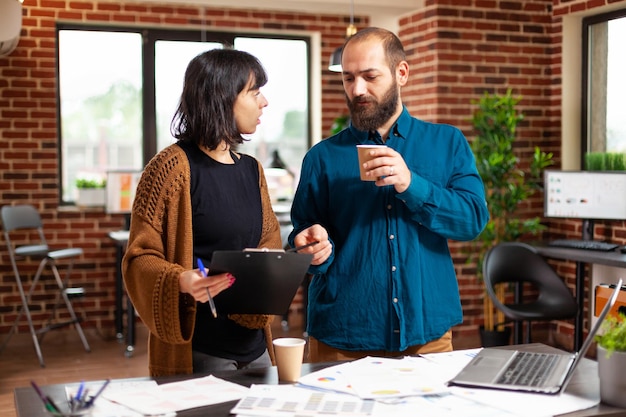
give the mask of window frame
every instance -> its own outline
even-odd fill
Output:
[[[58,88],[56,92],[57,114],[57,133],[59,205],[75,205],[75,201],[64,200],[62,175],[63,171],[61,101],[60,81],[59,32],[69,30],[136,33],[142,36],[142,155],[143,167],[157,152],[157,134],[155,68],[155,46],[157,41],[219,42],[226,46],[234,46],[236,38],[255,38],[297,40],[306,42],[308,65],[306,70],[307,86],[307,110],[306,149],[310,148],[313,144],[313,91],[312,68],[312,36],[304,34],[299,35],[275,32],[249,32],[214,30],[203,28],[184,29],[178,28],[162,28],[131,26],[114,26],[94,24],[57,22],[55,29],[56,51],[56,79]]]
[[[583,18],[582,21],[582,67],[581,71],[582,77],[581,102],[581,143],[580,164],[581,168],[585,166],[585,155],[589,150],[590,145],[589,128],[590,110],[590,87],[591,85],[589,77],[591,76],[590,71],[590,55],[591,49],[590,41],[591,25],[602,23],[621,18],[626,18],[626,8],[621,9]]]

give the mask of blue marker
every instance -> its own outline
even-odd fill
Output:
[[[75,397],[74,397],[77,402],[80,402],[83,392],[85,385],[84,379],[83,381],[81,381],[76,394]]]

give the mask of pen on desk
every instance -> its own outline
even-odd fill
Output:
[[[85,386],[85,381],[83,380],[81,381],[76,394],[74,397],[77,402],[80,402]]]
[[[94,396],[93,396],[85,403],[85,407],[91,407],[97,398],[99,397],[110,382],[110,379],[107,379],[99,389]]]
[[[45,396],[37,384],[33,381],[31,381],[31,384],[42,401],[43,402],[46,409],[47,410],[51,412],[57,412],[59,411],[55,409],[54,405],[50,404],[49,397]]]
[[[52,408],[52,412],[57,413],[61,413],[61,411],[59,407],[54,403],[50,396],[46,396],[47,404]],[[45,407],[48,409],[48,406]]]
[[[297,251],[314,245],[319,243],[319,241],[314,241],[307,244],[293,248],[287,249],[286,253],[287,252],[297,252]]]
[[[217,313],[215,305],[212,297],[209,291],[208,286],[206,289],[208,297],[208,299],[212,314],[214,318],[217,318]],[[203,277],[207,277],[207,275],[203,263],[200,258],[197,258],[197,262],[199,270]]]

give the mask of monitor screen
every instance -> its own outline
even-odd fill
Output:
[[[569,171],[548,170],[544,172],[544,214],[547,217],[570,218],[596,220],[626,220],[626,171]]]
[[[136,188],[142,172],[137,170],[116,170],[107,172],[106,194],[106,212],[113,214],[119,213],[124,214],[130,214],[135,194]]]

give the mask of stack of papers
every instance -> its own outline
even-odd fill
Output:
[[[396,359],[373,357],[367,357],[344,364],[331,367],[306,375],[299,380],[299,385],[311,388],[352,394],[364,399],[385,399],[447,392],[446,379],[438,378],[440,371],[438,364],[420,358],[408,357],[401,359]]]
[[[568,392],[558,396],[455,387],[448,387],[447,382],[461,370],[480,349],[472,349],[397,359],[369,357],[326,368],[303,376],[293,385],[254,385],[230,412],[241,417],[298,417],[302,416],[375,417],[413,417],[417,415],[421,417],[490,417],[551,416],[592,407],[599,403],[599,395],[587,398]]]
[[[155,381],[113,381],[109,384],[95,403],[91,417],[132,417],[153,416],[168,417],[175,416],[178,411],[241,399],[248,393],[249,388],[211,376],[158,385]],[[76,387],[68,385],[66,389],[68,397],[74,393]]]

